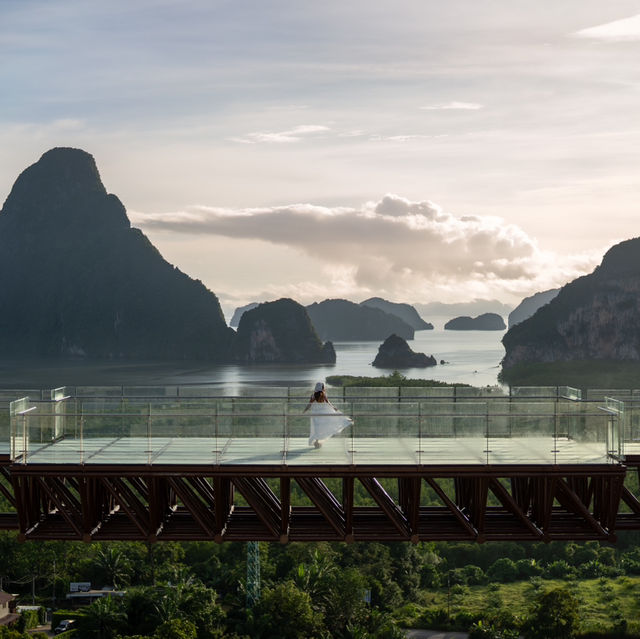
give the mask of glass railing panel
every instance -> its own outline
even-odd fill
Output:
[[[10,455],[12,460],[17,461],[25,462],[29,451],[29,432],[28,413],[37,410],[37,406],[27,396],[14,400],[9,403],[10,426]]]
[[[518,398],[526,398],[531,399],[535,398],[550,399],[557,397],[557,386],[541,386],[539,387],[512,387],[511,392],[511,397]]]
[[[224,396],[223,387],[209,384],[207,385],[190,385],[178,386],[177,393],[180,398],[214,398]]]
[[[312,386],[292,386],[288,388],[288,397],[290,401],[299,401],[304,400],[308,401],[313,393],[314,387]],[[341,389],[333,389],[327,388],[326,392],[332,402],[334,398],[342,397]]]
[[[377,398],[373,400],[360,400],[352,402],[351,413],[354,422],[353,431],[353,462],[357,465],[390,465],[415,464],[419,463],[420,442],[419,437],[420,419],[419,402],[397,401],[384,401]]]
[[[582,398],[582,394],[581,390],[573,387],[565,386],[559,386],[558,389],[558,397],[561,398],[576,401],[580,401]]]
[[[420,402],[421,463],[426,464],[451,465],[460,464],[486,463],[486,442],[487,408],[486,402],[477,402],[466,400],[451,402]]]
[[[632,398],[631,400],[625,402],[625,418],[624,441],[627,448],[627,452],[637,449],[640,453],[640,399],[636,398]]]
[[[505,396],[505,389],[499,386],[471,387],[460,386],[455,388],[455,395],[456,399],[461,398],[487,398]]]
[[[91,397],[95,398],[100,397],[123,397],[123,386],[76,386],[73,395],[76,397]]]
[[[151,445],[151,432],[150,411],[148,402],[137,401],[131,398],[104,397],[96,399],[85,398],[78,401],[75,425],[75,441],[82,463],[117,464],[142,464],[149,463],[149,456],[152,452]],[[69,444],[71,437],[69,432],[64,441],[65,445]]]
[[[11,423],[10,406],[11,402],[26,397],[38,398],[40,395],[40,391],[32,389],[22,389],[16,390],[4,389],[0,389],[0,456],[10,455],[11,449]]]
[[[151,435],[149,448],[151,457],[150,463],[171,465],[200,464],[216,464],[218,455],[216,445],[216,403],[214,399],[198,398],[190,399],[182,398],[163,401],[157,400],[150,404],[150,431]]]
[[[396,399],[400,396],[399,387],[362,387],[350,386],[344,388],[344,400],[371,399]]]
[[[288,386],[251,386],[249,387],[242,387],[238,389],[237,396],[245,398],[256,398],[261,397],[279,399],[286,399],[288,395]]]
[[[175,397],[178,395],[178,388],[176,385],[160,386],[152,386],[141,385],[137,386],[123,386],[122,392],[124,397],[150,397],[148,398]]]
[[[231,433],[221,455],[221,464],[282,464],[284,456],[287,423],[289,410],[287,401],[266,398],[234,400],[229,404],[230,414],[222,417],[231,417]]]
[[[598,430],[605,435],[604,429],[608,418],[599,407],[599,403],[588,402],[559,401],[556,407],[554,442],[554,463],[561,464],[580,464],[607,463],[607,446]]]

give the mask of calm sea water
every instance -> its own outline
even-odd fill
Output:
[[[124,363],[48,362],[0,362],[0,388],[51,388],[66,385],[127,385],[221,384],[225,386],[225,392],[234,392],[236,388],[254,385],[305,385],[310,386],[329,375],[342,374],[365,376],[387,375],[393,371],[371,367],[379,346],[379,342],[340,342],[335,344],[337,359],[335,366],[317,365],[208,365],[201,362],[128,362]],[[431,331],[419,331],[409,344],[414,351],[432,354],[438,362],[437,366],[424,369],[405,369],[400,372],[406,376],[440,380],[446,382],[460,382],[481,386],[497,384],[497,377],[504,352],[501,341],[504,331],[443,331],[442,323],[429,318],[437,328]],[[440,360],[445,360],[448,364],[440,365]]]

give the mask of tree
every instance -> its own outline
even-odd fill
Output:
[[[265,590],[261,599],[254,609],[254,620],[256,627],[252,635],[265,639],[298,639],[315,637],[319,636],[322,624],[320,615],[312,609],[310,596],[296,587],[292,581],[287,581],[269,589]]]
[[[492,580],[498,581],[503,583],[512,582],[517,580],[519,571],[514,562],[508,558],[501,558],[494,562],[489,568],[486,575]]]
[[[556,588],[540,595],[536,599],[530,615],[525,625],[524,632],[526,639],[570,639],[575,636],[579,622],[579,603],[575,596],[566,588]]]
[[[111,639],[119,634],[125,626],[126,622],[126,617],[123,604],[119,597],[109,597],[100,598],[85,609],[85,615],[79,619],[79,634],[86,639]]]
[[[154,639],[196,639],[196,626],[188,620],[180,619],[172,619],[161,624],[156,630],[154,634]]]
[[[130,566],[128,560],[120,550],[110,545],[104,545],[98,552],[95,559],[95,563],[100,570],[103,577],[110,586],[111,584],[115,590],[127,582],[130,572]]]

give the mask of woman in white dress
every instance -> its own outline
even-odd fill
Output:
[[[311,408],[312,416],[310,422],[310,428],[309,445],[318,448],[322,445],[323,441],[340,432],[345,428],[353,423],[352,419],[346,416],[335,408],[328,399],[323,383],[319,382],[315,385],[314,393],[311,396],[308,403],[303,412],[305,412]]]

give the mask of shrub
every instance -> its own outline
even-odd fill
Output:
[[[519,572],[514,561],[507,558],[501,558],[494,562],[488,569],[487,574],[489,578],[504,583],[517,581]]]
[[[552,579],[567,579],[575,575],[575,572],[571,566],[564,560],[558,560],[548,565],[543,573],[544,577]]]

